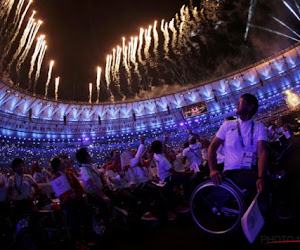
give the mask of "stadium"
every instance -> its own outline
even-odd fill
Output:
[[[169,136],[171,146],[178,147],[183,144],[187,137],[186,131],[191,130],[208,139],[212,138],[226,116],[234,115],[234,111],[240,96],[244,93],[252,93],[259,99],[260,108],[256,119],[265,123],[277,116],[282,116],[290,111],[291,106],[288,105],[287,97],[293,95],[294,99],[293,108],[298,105],[299,75],[299,44],[297,43],[289,47],[257,62],[241,69],[221,76],[208,81],[199,81],[194,85],[181,86],[165,95],[158,94],[153,97],[143,98],[131,101],[106,101],[99,103],[99,94],[96,103],[89,102],[67,101],[60,100],[32,92],[16,85],[8,74],[2,73],[0,85],[1,120],[0,118],[1,165],[9,166],[13,156],[21,156],[29,162],[37,161],[46,162],[56,153],[67,152],[72,156],[75,150],[81,146],[89,147],[94,153],[94,162],[102,162],[106,156],[113,149],[117,147],[124,149],[128,147],[135,147],[140,135],[144,135],[149,140]],[[110,78],[114,78],[116,72],[111,72]],[[180,15],[184,15],[183,7]]]

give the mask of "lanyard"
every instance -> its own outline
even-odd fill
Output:
[[[241,133],[241,131],[239,121],[237,121],[237,126],[240,140],[242,148],[243,148],[245,147]],[[253,140],[254,126],[254,122],[252,119],[251,132],[251,146],[253,146]]]
[[[15,187],[19,195],[21,195],[21,191],[20,188],[22,187],[23,181],[23,174],[19,177],[21,178],[20,182],[20,186],[18,188],[17,186],[17,182],[16,184],[17,180],[16,176],[14,176],[15,178]]]

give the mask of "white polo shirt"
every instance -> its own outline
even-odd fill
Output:
[[[14,201],[15,200],[23,200],[28,199],[31,194],[32,194],[32,190],[31,187],[35,184],[36,184],[35,180],[33,179],[31,175],[25,174],[19,175],[16,173],[13,174],[15,175],[10,176],[7,184],[8,188],[12,188],[12,193]]]
[[[88,182],[89,180],[93,180],[95,182],[99,189],[102,189],[103,187],[100,176],[100,173],[97,168],[94,164],[82,164],[81,169],[81,178],[82,180],[87,193],[94,195],[96,194],[96,192],[93,188]]]
[[[241,163],[243,155],[243,151],[249,151],[257,153],[257,144],[259,140],[268,141],[267,136],[267,132],[265,126],[262,124],[254,121],[253,140],[253,146],[251,146],[251,137],[252,119],[244,122],[240,119],[236,120],[224,122],[215,136],[224,141],[224,146],[223,150],[225,156],[224,163],[224,171],[229,170],[237,169],[241,169]],[[238,131],[238,126],[237,122],[239,122],[242,137],[244,144],[244,148],[242,147]]]
[[[169,170],[173,167],[172,166],[171,164],[166,158],[163,154],[156,154],[155,152],[154,156],[154,160],[158,169],[158,178],[163,181],[169,176],[172,175]]]
[[[185,148],[182,153],[183,155],[183,156],[187,157],[187,159],[189,163],[189,168],[192,169],[198,168],[198,166],[202,164],[202,154],[201,149],[202,145],[201,143],[197,143],[195,144],[190,144],[189,147]]]

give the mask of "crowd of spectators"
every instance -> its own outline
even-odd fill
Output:
[[[114,148],[106,157],[103,163],[94,162],[93,153],[87,148],[79,148],[70,156],[70,152],[58,153],[42,165],[38,158],[29,165],[21,158],[16,158],[12,161],[11,168],[2,168],[0,176],[0,206],[2,218],[9,218],[9,224],[14,230],[25,217],[28,221],[30,230],[39,236],[37,224],[38,217],[36,211],[47,210],[61,210],[67,218],[72,241],[76,247],[85,245],[86,241],[93,240],[92,235],[100,235],[99,228],[103,231],[112,229],[112,218],[117,216],[126,217],[134,216],[143,221],[167,221],[175,220],[179,213],[185,213],[189,211],[188,203],[191,193],[197,184],[201,182],[205,176],[209,176],[208,159],[208,148],[210,144],[209,140],[198,135],[189,130],[186,136],[186,142],[178,145],[169,146],[167,136],[162,140],[154,140],[146,144],[144,136],[140,137],[139,145],[135,148]],[[288,124],[282,125],[278,122],[267,124],[268,140],[277,147],[285,147],[294,132]],[[64,192],[60,192],[55,185],[61,185],[68,184]],[[220,146],[218,154],[218,163],[222,165],[222,151]],[[83,234],[80,229],[83,224],[85,229]],[[99,216],[96,223],[95,216]]]

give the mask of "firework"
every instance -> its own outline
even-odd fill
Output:
[[[91,83],[89,83],[89,102],[91,105],[92,101],[92,94],[93,84]]]
[[[96,80],[97,94],[97,103],[99,103],[100,99],[100,88],[101,72],[101,67],[98,66],[97,69],[97,76]]]
[[[51,79],[52,70],[54,65],[54,61],[52,60],[51,59],[49,67],[48,76],[45,86],[45,96],[43,97],[47,98],[48,96],[48,90]]]
[[[55,80],[55,101],[59,100],[58,99],[58,93],[60,81],[60,77],[56,77]]]

